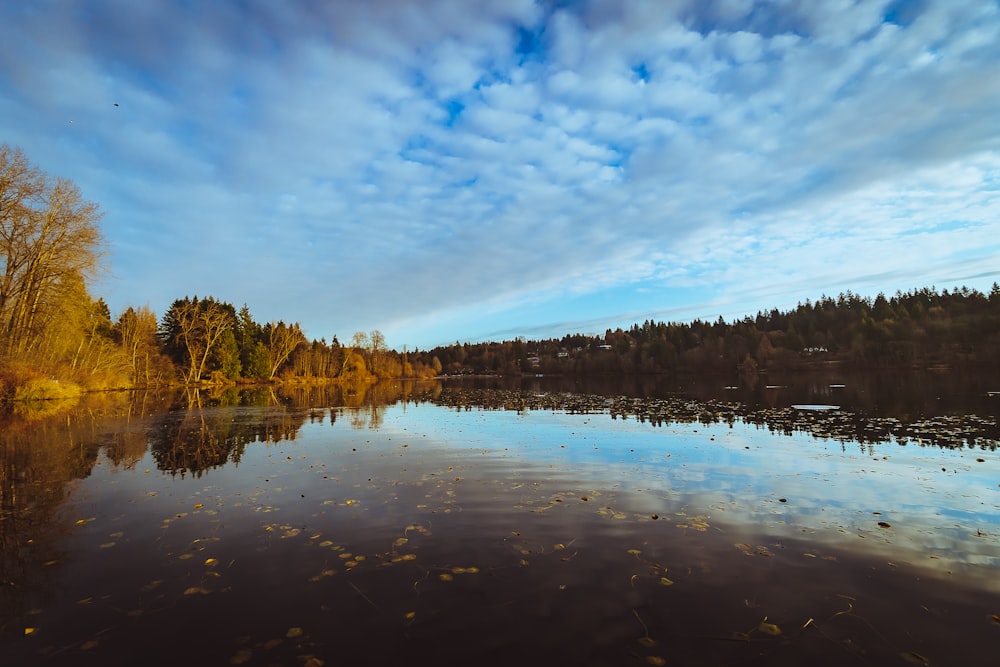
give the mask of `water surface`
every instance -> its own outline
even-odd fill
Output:
[[[994,450],[857,442],[778,432],[753,423],[650,422],[558,410],[504,410],[442,405],[437,384],[400,399],[368,401],[324,394],[181,402],[172,397],[136,397],[30,423],[15,422],[4,432],[0,459],[4,481],[1,664],[8,665],[164,664],[330,665],[433,661],[438,664],[751,665],[993,665],[1000,649],[1000,467]]]

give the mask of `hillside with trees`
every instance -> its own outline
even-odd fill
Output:
[[[558,339],[531,341],[521,339],[499,343],[455,344],[430,350],[441,362],[445,373],[505,374],[516,373],[568,374],[679,373],[754,374],[768,370],[808,369],[833,365],[855,368],[917,368],[974,366],[1000,367],[1000,287],[995,282],[989,294],[964,287],[939,291],[931,287],[868,298],[848,292],[835,298],[822,295],[816,302],[807,301],[788,311],[772,310],[729,322],[696,320],[690,323],[643,322],[624,329],[607,330],[603,335],[570,334]]]
[[[53,179],[33,166],[21,150],[0,144],[0,397],[22,399],[75,395],[81,391],[181,384],[268,382],[369,382],[393,378],[430,378],[440,374],[633,374],[692,373],[745,374],[836,365],[864,368],[1000,366],[1000,287],[996,283],[988,295],[965,287],[939,291],[932,287],[869,298],[850,293],[808,301],[789,311],[772,310],[734,321],[646,322],[596,335],[568,334],[559,339],[463,343],[409,352],[390,349],[380,331],[356,332],[348,343],[307,339],[298,322],[257,322],[245,303],[240,308],[211,296],[185,296],[174,301],[160,319],[148,306],[129,307],[114,317],[104,300],[91,294],[90,283],[101,272],[104,247],[98,206],[83,199],[75,185],[64,179]]]

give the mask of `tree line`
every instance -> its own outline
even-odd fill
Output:
[[[365,382],[381,378],[434,376],[441,366],[418,351],[400,353],[388,348],[380,331],[357,332],[348,344],[306,339],[298,323],[256,322],[245,303],[240,309],[213,297],[188,296],[175,300],[160,319],[148,306],[128,307],[114,318],[103,298],[93,296],[88,286],[100,273],[106,246],[99,227],[101,215],[97,205],[84,199],[76,185],[65,179],[53,179],[33,165],[21,149],[0,144],[0,397],[71,394],[75,391],[182,383],[261,381],[280,379],[336,379]]]
[[[105,250],[98,206],[83,199],[76,185],[65,179],[53,179],[33,166],[21,150],[0,144],[0,397],[52,396],[72,391],[175,384],[313,380],[368,382],[384,378],[428,378],[440,374],[552,374],[738,372],[754,374],[767,369],[787,369],[833,362],[857,366],[1000,365],[1000,288],[995,283],[989,295],[963,287],[939,292],[932,287],[872,299],[849,293],[800,304],[790,311],[773,310],[730,322],[697,320],[685,324],[648,321],[598,335],[568,334],[560,339],[465,343],[409,352],[390,349],[380,331],[356,332],[345,345],[336,338],[308,340],[298,323],[256,321],[245,303],[241,308],[210,296],[185,296],[174,301],[160,319],[148,306],[129,307],[114,317],[103,299],[93,297],[88,286],[100,273]]]
[[[727,322],[720,317],[714,322],[697,319],[689,323],[647,321],[625,328],[607,329],[603,335],[570,334],[559,338],[445,345],[428,351],[441,361],[445,373],[509,374],[514,373],[574,374],[679,373],[732,373],[756,374],[769,369],[790,370],[836,365],[859,368],[919,368],[972,365],[983,367],[1000,367],[1000,286],[994,283],[989,294],[963,286],[939,291],[933,287],[868,298],[849,292],[802,303],[787,311],[772,310]]]

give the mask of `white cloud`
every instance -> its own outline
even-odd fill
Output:
[[[263,319],[300,320],[315,337],[406,322],[424,331],[450,313],[464,329],[439,333],[435,343],[479,335],[475,312],[504,313],[516,328],[521,306],[570,295],[583,304],[641,283],[651,311],[674,309],[677,290],[657,291],[656,284],[718,290],[717,301],[758,305],[760,293],[797,301],[834,288],[916,287],[954,275],[988,274],[997,246],[996,163],[1000,140],[995,111],[1000,107],[1000,15],[990,3],[931,3],[899,25],[881,22],[888,3],[598,2],[554,10],[532,2],[333,3],[310,9],[259,3],[178,7],[96,2],[84,13],[61,11],[61,3],[36,3],[34,16],[14,6],[0,11],[0,109],[11,140],[47,170],[74,179],[104,208],[117,279],[106,285],[113,307],[149,302],[160,311],[183,293],[209,293],[250,306]]]

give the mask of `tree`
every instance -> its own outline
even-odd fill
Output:
[[[239,349],[242,372],[245,377],[261,379],[268,377],[268,367],[266,355],[261,356],[259,348],[263,344],[264,338],[263,328],[252,318],[248,305],[244,304],[237,314],[234,332]]]
[[[376,375],[381,375],[383,371],[384,357],[386,346],[384,335],[377,329],[370,332],[368,339],[369,348],[368,349],[368,355],[370,362],[371,371]]]
[[[153,380],[154,359],[158,354],[156,336],[157,323],[155,314],[147,305],[137,309],[130,307],[123,311],[115,325],[116,334],[128,364],[133,385],[150,385]]]
[[[168,354],[185,367],[184,374],[185,382],[189,384],[199,382],[204,376],[215,348],[228,330],[231,335],[235,317],[234,308],[229,304],[217,301],[211,297],[200,300],[196,297],[176,300],[165,314],[161,323],[159,335]]]
[[[83,199],[77,187],[63,178],[51,183],[46,175],[30,164],[23,151],[0,144],[0,282],[0,357],[23,358],[33,350],[45,334],[45,317],[59,310],[81,279],[86,282],[98,269],[103,250],[103,239],[97,225],[101,217],[97,205]]]
[[[269,323],[264,328],[264,335],[267,341],[269,371],[268,378],[272,378],[299,344],[307,341],[297,322],[287,326],[283,321]]]

